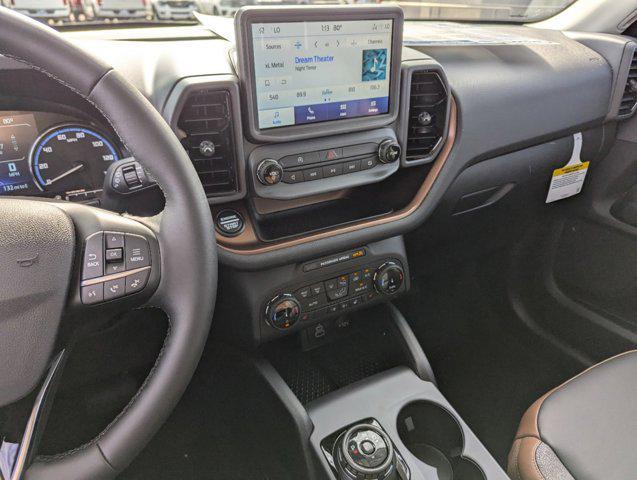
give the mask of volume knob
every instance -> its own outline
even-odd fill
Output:
[[[257,177],[260,183],[267,186],[276,185],[281,181],[283,173],[283,169],[279,163],[279,162],[273,159],[265,159],[258,165],[257,170]]]

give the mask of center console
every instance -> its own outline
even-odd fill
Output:
[[[402,47],[403,12],[396,6],[329,6],[241,9],[235,17],[236,47],[230,54],[233,75],[191,77],[178,83],[166,105],[166,115],[189,153],[211,203],[222,267],[215,329],[257,356],[253,366],[283,412],[276,416],[246,408],[272,432],[286,422],[294,425],[283,437],[285,451],[301,449],[304,453],[286,458],[287,477],[333,480],[507,479],[505,474],[438,390],[428,362],[407,322],[391,303],[410,289],[410,269],[402,236],[430,206],[426,201],[452,150],[458,115],[443,69],[434,59]]]
[[[401,367],[377,375],[314,402],[307,407],[308,414],[314,427],[310,440],[319,462],[336,480],[417,480],[474,480],[509,479],[505,473],[438,390],[432,382],[424,382],[409,369]]]
[[[280,434],[288,447],[299,446],[303,452],[285,461],[288,470],[312,472],[296,476],[322,480],[508,480],[507,475],[439,390],[427,359],[406,320],[395,306],[384,305],[343,316],[331,330],[323,331],[322,343],[304,341],[297,345],[290,337],[270,343],[260,350],[260,356],[254,364],[268,392],[274,392],[286,413],[273,418],[266,414],[268,429],[276,429],[283,418],[289,418],[294,427]]]

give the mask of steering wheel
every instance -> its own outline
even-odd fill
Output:
[[[89,323],[94,313],[109,314],[148,305],[161,308],[169,319],[169,329],[164,346],[151,372],[136,396],[112,423],[90,443],[46,461],[35,460],[24,476],[29,479],[112,479],[129,464],[159,429],[177,403],[189,382],[201,357],[209,330],[216,296],[217,262],[212,219],[205,193],[187,154],[170,128],[146,98],[113,69],[68,42],[52,29],[0,6],[0,54],[23,62],[69,88],[99,109],[133,156],[153,173],[165,196],[165,208],[160,215],[150,218],[131,218],[80,204],[33,198],[0,198],[0,406],[8,405],[25,396],[39,385],[51,359],[57,352],[56,337],[62,318],[70,314]],[[101,270],[88,256],[95,253],[99,264],[101,248],[109,242],[107,235],[114,232],[129,245],[142,250],[132,253],[133,272],[146,278],[146,287],[134,293],[89,305],[82,303],[82,290],[113,279],[121,281],[124,275]]]

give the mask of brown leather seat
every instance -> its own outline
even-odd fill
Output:
[[[513,480],[627,480],[637,478],[637,351],[630,351],[614,357],[592,367],[543,396],[528,409],[522,419],[508,459],[508,473]]]

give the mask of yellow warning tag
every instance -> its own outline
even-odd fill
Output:
[[[553,177],[556,177],[568,174],[574,172],[585,170],[587,170],[589,165],[589,161],[576,165],[572,165],[553,170]]]
[[[576,195],[581,192],[589,166],[589,162],[581,162],[580,156],[582,145],[582,137],[581,133],[574,134],[574,142],[573,153],[568,163],[563,167],[554,170],[545,203],[549,203]]]

